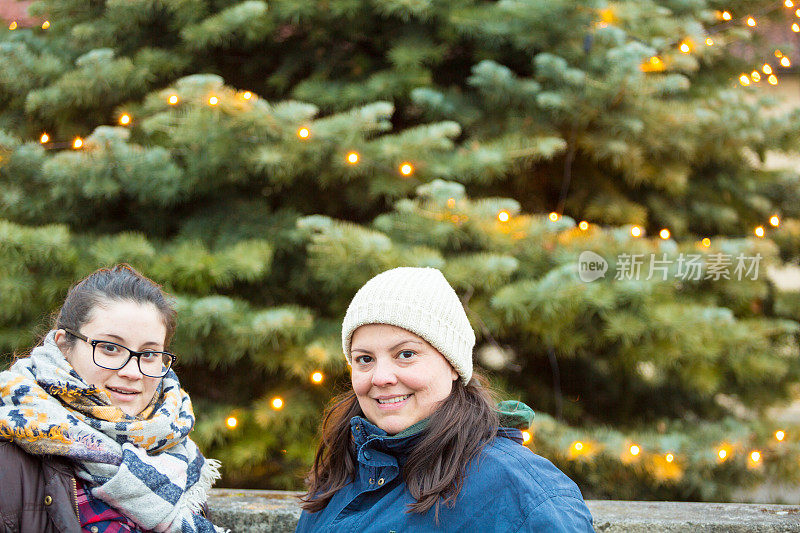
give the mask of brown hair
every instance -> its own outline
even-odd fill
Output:
[[[425,513],[435,505],[435,519],[438,523],[439,504],[444,503],[452,507],[462,487],[466,467],[494,437],[499,424],[498,415],[494,407],[496,403],[484,377],[475,372],[467,385],[459,379],[455,380],[450,395],[442,401],[430,417],[429,423],[420,440],[413,447],[402,470],[403,479],[415,502],[409,506],[409,512]],[[357,461],[351,436],[350,419],[355,415],[364,416],[352,389],[334,398],[326,409],[321,428],[322,438],[306,480],[310,490],[301,498],[301,507],[311,513],[324,509],[335,493],[355,479],[357,474]]]
[[[71,287],[53,325],[53,329],[70,329],[77,332],[87,322],[91,320],[92,313],[96,307],[102,307],[107,301],[133,301],[141,304],[151,303],[159,310],[166,328],[165,348],[170,342],[176,327],[176,312],[171,301],[158,284],[138,272],[128,264],[120,264],[110,268],[99,269]],[[69,334],[66,338],[68,345],[73,345],[76,339]]]

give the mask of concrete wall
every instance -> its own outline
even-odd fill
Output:
[[[596,532],[613,533],[665,533],[702,531],[707,533],[782,532],[800,532],[800,506],[752,504],[659,502],[587,501],[593,515]],[[215,524],[229,528],[233,532],[274,533],[293,532],[300,514],[296,492],[225,489],[214,489],[209,500],[212,520]]]

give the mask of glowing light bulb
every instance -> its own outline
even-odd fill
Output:
[[[631,445],[629,449],[629,451],[632,456],[636,456],[639,455],[640,452],[640,448],[636,445]]]
[[[246,91],[242,94],[242,98],[246,100],[250,100],[252,97],[253,96],[251,92],[250,91]]]
[[[346,157],[346,161],[350,164],[354,165],[358,163],[359,161],[359,155],[357,152],[353,151],[348,153]]]
[[[177,95],[173,94],[168,97],[168,103],[171,105],[176,105],[179,101],[179,99]]]
[[[12,31],[17,29],[17,23],[18,22],[14,21],[9,25],[9,30],[11,30]]]
[[[741,76],[740,74],[739,80],[740,84],[744,86],[748,86],[750,84],[750,80],[748,76],[746,74],[742,74]]]
[[[660,231],[659,235],[662,239],[666,240],[670,238],[670,231],[667,229],[665,228]]]
[[[763,226],[759,226],[755,228],[754,232],[756,236],[760,238],[764,237],[765,233],[764,227]]]
[[[711,242],[709,238],[703,238],[701,242],[702,242],[703,246],[708,247],[711,245]]]
[[[770,219],[769,221],[772,226],[774,227],[778,227],[780,224],[780,219],[777,215],[773,215]]]
[[[777,77],[773,74],[768,77],[768,83],[772,85],[777,85],[778,81]]]
[[[555,212],[551,212],[549,215],[549,219],[554,222],[559,220],[559,214]]]
[[[310,134],[310,130],[308,128],[302,127],[297,132],[297,136],[302,139],[306,139],[309,138]]]
[[[800,9],[796,9],[798,10],[795,10],[795,15],[798,17],[800,17]]]
[[[49,29],[50,25],[50,21],[46,20],[42,23],[41,27],[44,31],[45,30]]]
[[[787,67],[791,66],[791,62],[787,56],[783,56],[780,61],[780,63],[783,67]]]
[[[721,14],[721,18],[726,21],[731,20],[732,17],[729,11],[723,11]]]
[[[405,176],[409,176],[414,172],[414,168],[411,164],[406,162],[407,163],[402,163],[399,168],[399,172],[403,175]]]
[[[634,237],[640,237],[642,234],[642,229],[638,226],[633,226],[630,231],[631,235]]]
[[[573,444],[573,448],[577,451],[579,452],[583,450],[584,446],[583,442],[577,441],[574,443]]]
[[[523,431],[522,433],[523,439],[523,444],[526,444],[531,441],[532,437],[531,433],[527,431]]]
[[[131,122],[131,118],[129,114],[124,114],[119,117],[119,124],[125,126],[129,125]]]
[[[768,64],[764,64],[762,68],[763,73],[767,75],[772,74],[772,69],[770,65]]]
[[[579,228],[584,231],[586,231],[589,227],[589,226],[588,222],[584,221],[581,221],[579,224]]]
[[[686,54],[690,53],[691,49],[688,43],[685,42],[680,45],[679,49],[682,53]]]
[[[238,421],[235,417],[231,416],[226,419],[226,424],[228,428],[232,429],[236,427],[238,423]]]
[[[719,449],[717,454],[719,458],[719,459],[724,460],[726,459],[728,454],[727,450],[723,449]]]
[[[452,209],[455,207],[456,203],[456,202],[455,198],[451,198],[448,198],[447,203],[448,208]]]
[[[317,383],[317,384],[322,382],[324,378],[324,377],[323,373],[319,371],[314,371],[316,372],[312,373],[310,378],[312,382]]]
[[[793,1],[791,0],[785,0],[784,3],[784,5],[788,8],[790,8],[794,6]]]
[[[760,74],[756,71],[754,71],[751,73],[751,77],[755,82],[759,82],[761,78]]]
[[[709,38],[706,38],[705,40],[705,44],[708,46],[713,46],[714,42],[713,39]]]
[[[756,26],[756,22],[754,18],[752,17],[748,17],[746,20],[746,24],[751,27],[755,27]]]
[[[753,450],[750,455],[750,459],[753,463],[757,463],[760,462],[761,458],[761,454],[759,451]]]
[[[80,137],[76,137],[73,142],[72,145],[73,149],[80,149],[83,145],[83,141]]]
[[[47,133],[43,133],[40,138],[40,143],[44,144],[48,142],[49,142],[50,139],[48,134]]]
[[[279,397],[276,397],[271,400],[271,407],[275,410],[279,410],[283,408],[284,404],[283,400]]]
[[[798,23],[793,23],[791,27],[792,31],[796,33],[800,32],[800,25],[796,24]]]
[[[217,105],[219,101],[217,97],[215,96],[211,96],[208,101],[209,105],[213,106]]]
[[[785,432],[781,430],[779,430],[775,432],[775,438],[780,442],[784,440],[785,436]]]
[[[505,210],[501,210],[498,214],[497,217],[499,221],[503,222],[507,222],[510,218],[510,216],[509,212]]]
[[[672,453],[667,453],[665,457],[665,460],[669,463],[673,462],[674,461],[674,457]]]

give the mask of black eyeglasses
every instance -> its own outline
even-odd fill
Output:
[[[126,366],[132,357],[136,357],[139,370],[145,376],[157,378],[165,376],[176,359],[176,356],[168,352],[160,351],[146,351],[138,352],[116,343],[89,338],[79,333],[63,328],[69,334],[90,344],[93,348],[93,360],[96,365],[102,368],[112,370],[118,370]]]

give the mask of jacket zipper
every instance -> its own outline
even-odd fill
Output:
[[[76,515],[76,517],[80,518],[77,499],[77,483],[75,477],[73,477],[75,476],[71,477],[73,488],[73,495],[74,507]]]

